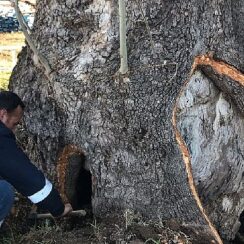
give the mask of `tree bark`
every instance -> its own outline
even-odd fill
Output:
[[[216,228],[224,239],[233,239],[238,229],[238,219],[243,209],[243,186],[242,181],[244,148],[243,147],[243,84],[239,79],[244,62],[244,52],[243,47],[244,31],[242,22],[244,10],[244,2],[239,0],[233,1],[211,0],[168,1],[150,0],[134,1],[127,1],[127,40],[129,73],[123,76],[119,72],[118,1],[65,0],[55,1],[44,0],[37,2],[37,10],[32,35],[36,47],[49,62],[53,71],[50,77],[46,77],[42,66],[33,61],[33,55],[28,46],[23,50],[11,78],[10,88],[19,94],[26,104],[26,110],[21,137],[32,160],[54,180],[58,182],[56,168],[61,169],[58,165],[60,154],[69,163],[69,155],[82,152],[86,157],[86,168],[91,171],[93,188],[92,205],[94,214],[100,216],[111,211],[132,209],[155,221],[171,219],[175,219],[185,225],[200,226],[207,231],[206,244],[213,240],[221,244]],[[64,147],[75,148],[64,155]],[[147,23],[150,29],[153,43],[147,30]],[[226,67],[228,74],[220,72]],[[219,60],[224,61],[218,70]]]

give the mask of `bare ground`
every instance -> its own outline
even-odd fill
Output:
[[[28,218],[31,206],[25,199],[20,199],[15,208],[14,213],[12,213],[1,228],[0,237],[0,243],[13,244],[56,244],[72,244],[76,243],[89,244],[95,243],[124,244],[128,243],[132,244],[149,243],[147,244],[172,243],[193,243],[194,240],[180,230],[178,225],[172,222],[174,230],[170,228],[170,224],[166,227],[165,223],[147,223],[141,219],[141,217],[129,210],[121,214],[110,214],[101,219],[93,217],[90,210],[86,209],[88,213],[86,217],[68,217],[61,219],[48,219],[40,220]],[[202,242],[194,242],[198,244]]]
[[[78,243],[87,244],[103,243],[106,244],[140,244],[144,243],[151,244],[184,244],[188,243],[199,244],[210,244],[205,241],[207,233],[204,237],[201,227],[191,226],[186,227],[173,220],[161,222],[153,223],[148,222],[142,219],[140,215],[128,210],[123,213],[117,214],[109,214],[101,218],[96,218],[92,216],[91,209],[86,208],[87,216],[83,217],[68,217],[60,219],[47,219],[41,220],[28,218],[31,208],[31,204],[21,196],[14,209],[0,230],[0,244],[80,244]],[[235,243],[243,243],[240,238]]]

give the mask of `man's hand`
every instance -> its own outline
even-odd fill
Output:
[[[67,203],[66,205],[65,203],[65,208],[63,214],[62,213],[61,217],[68,215],[71,211],[72,213],[73,209],[71,205],[72,204]]]

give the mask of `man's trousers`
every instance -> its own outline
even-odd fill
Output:
[[[3,222],[4,218],[7,216],[10,211],[14,201],[14,192],[13,188],[8,182],[4,180],[0,180],[0,227]]]

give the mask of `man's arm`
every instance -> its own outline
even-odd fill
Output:
[[[24,153],[16,144],[14,139],[9,138],[4,141],[4,144],[1,143],[0,150],[0,176],[2,177],[11,184],[22,194],[27,197],[34,203],[38,206],[49,211],[54,217],[63,216],[69,213],[72,209],[71,205],[69,204],[64,205],[59,194],[50,181],[47,180],[42,172],[35,166],[31,163],[29,159]]]

